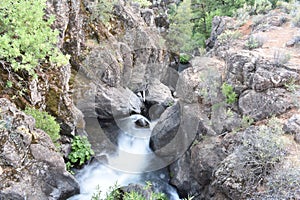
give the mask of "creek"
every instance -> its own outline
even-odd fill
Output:
[[[151,182],[154,192],[164,192],[170,200],[179,200],[179,198],[175,188],[168,184],[169,180],[169,173],[164,164],[152,151],[149,147],[151,132],[156,122],[151,122],[141,115],[132,115],[125,118],[115,120],[114,122],[100,122],[95,118],[90,118],[86,119],[86,125],[89,139],[95,152],[95,159],[88,165],[76,172],[76,178],[80,185],[80,194],[69,198],[69,200],[90,200],[92,196],[97,190],[98,187],[101,191],[101,195],[105,196],[109,189],[116,184],[121,187],[126,186],[131,183],[136,184],[146,185],[146,182]],[[142,120],[150,126],[144,127],[140,127],[135,124],[136,120]]]

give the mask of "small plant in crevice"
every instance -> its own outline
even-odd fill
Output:
[[[254,120],[251,116],[245,115],[242,117],[241,125],[243,129],[244,127],[244,129],[249,127],[250,126],[254,123]]]
[[[276,50],[274,53],[273,60],[273,64],[278,67],[280,67],[288,63],[288,62],[291,58],[290,54],[287,53],[279,50]]]
[[[91,158],[94,154],[94,152],[91,148],[91,145],[88,140],[86,136],[75,136],[73,139],[71,146],[71,152],[68,156],[69,161],[66,164],[68,170],[70,171],[71,168],[75,166],[81,166],[86,162],[91,159]]]
[[[237,100],[237,95],[234,90],[232,86],[226,83],[223,83],[221,87],[222,91],[222,93],[225,97],[226,99],[226,103],[231,104],[235,103]]]
[[[294,93],[298,90],[300,89],[300,86],[296,84],[295,79],[291,79],[290,81],[284,84],[285,88],[290,92]]]
[[[179,59],[179,60],[181,64],[185,64],[189,63],[189,62],[191,58],[191,56],[187,54],[180,54]]]
[[[34,108],[26,107],[25,111],[24,111],[27,115],[31,115],[35,120],[35,124],[36,128],[40,129],[46,132],[50,137],[53,142],[53,143],[57,145],[57,140],[60,139],[60,126],[55,120],[55,118],[45,111],[41,111]]]
[[[262,47],[264,43],[263,38],[259,37],[260,36],[255,36],[251,35],[248,39],[245,45],[246,48],[250,50],[257,48],[258,48]]]

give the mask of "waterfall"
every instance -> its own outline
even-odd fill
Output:
[[[108,192],[109,188],[117,183],[120,186],[126,186],[130,183],[140,184],[145,185],[146,180],[152,182],[156,189],[167,194],[171,200],[178,200],[179,198],[175,189],[168,184],[168,173],[166,169],[158,170],[150,172],[145,172],[146,167],[151,164],[151,159],[149,160],[153,153],[149,147],[149,142],[151,134],[151,131],[155,124],[155,122],[151,122],[141,115],[133,115],[122,119],[116,120],[116,125],[120,130],[118,136],[116,152],[112,153],[106,153],[106,163],[94,162],[86,166],[75,175],[80,185],[80,194],[69,198],[69,200],[90,200],[93,194],[97,191],[98,186],[102,192],[101,194],[105,196],[106,192]],[[150,126],[146,128],[142,127],[137,127],[135,122],[140,119],[144,120]]]

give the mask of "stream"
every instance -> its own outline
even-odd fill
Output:
[[[155,125],[156,122],[151,122],[141,115],[131,115],[131,116],[117,120],[113,123],[109,122],[100,124],[98,120],[94,118],[90,118],[86,119],[86,125],[89,139],[95,152],[95,158],[90,164],[85,166],[83,169],[76,171],[76,178],[80,185],[80,194],[67,199],[70,200],[90,200],[93,194],[96,192],[98,187],[101,191],[102,199],[109,190],[109,188],[117,184],[119,187],[126,186],[131,183],[136,184],[146,185],[146,182],[151,182],[154,192],[164,192],[170,200],[179,200],[179,198],[175,188],[168,184],[170,176],[167,169],[162,167],[164,163],[158,159],[149,147],[149,143],[152,129]],[[138,127],[134,122],[140,119],[146,121],[150,126],[146,128]]]

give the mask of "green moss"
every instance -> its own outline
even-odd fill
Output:
[[[59,131],[60,133],[60,127],[58,123],[56,122],[54,117],[47,113],[48,112],[38,110],[33,108],[27,107],[24,112],[29,115],[30,115],[35,119],[36,123],[36,128],[42,129],[44,131],[48,134],[53,142],[54,142],[55,144],[60,137]]]

